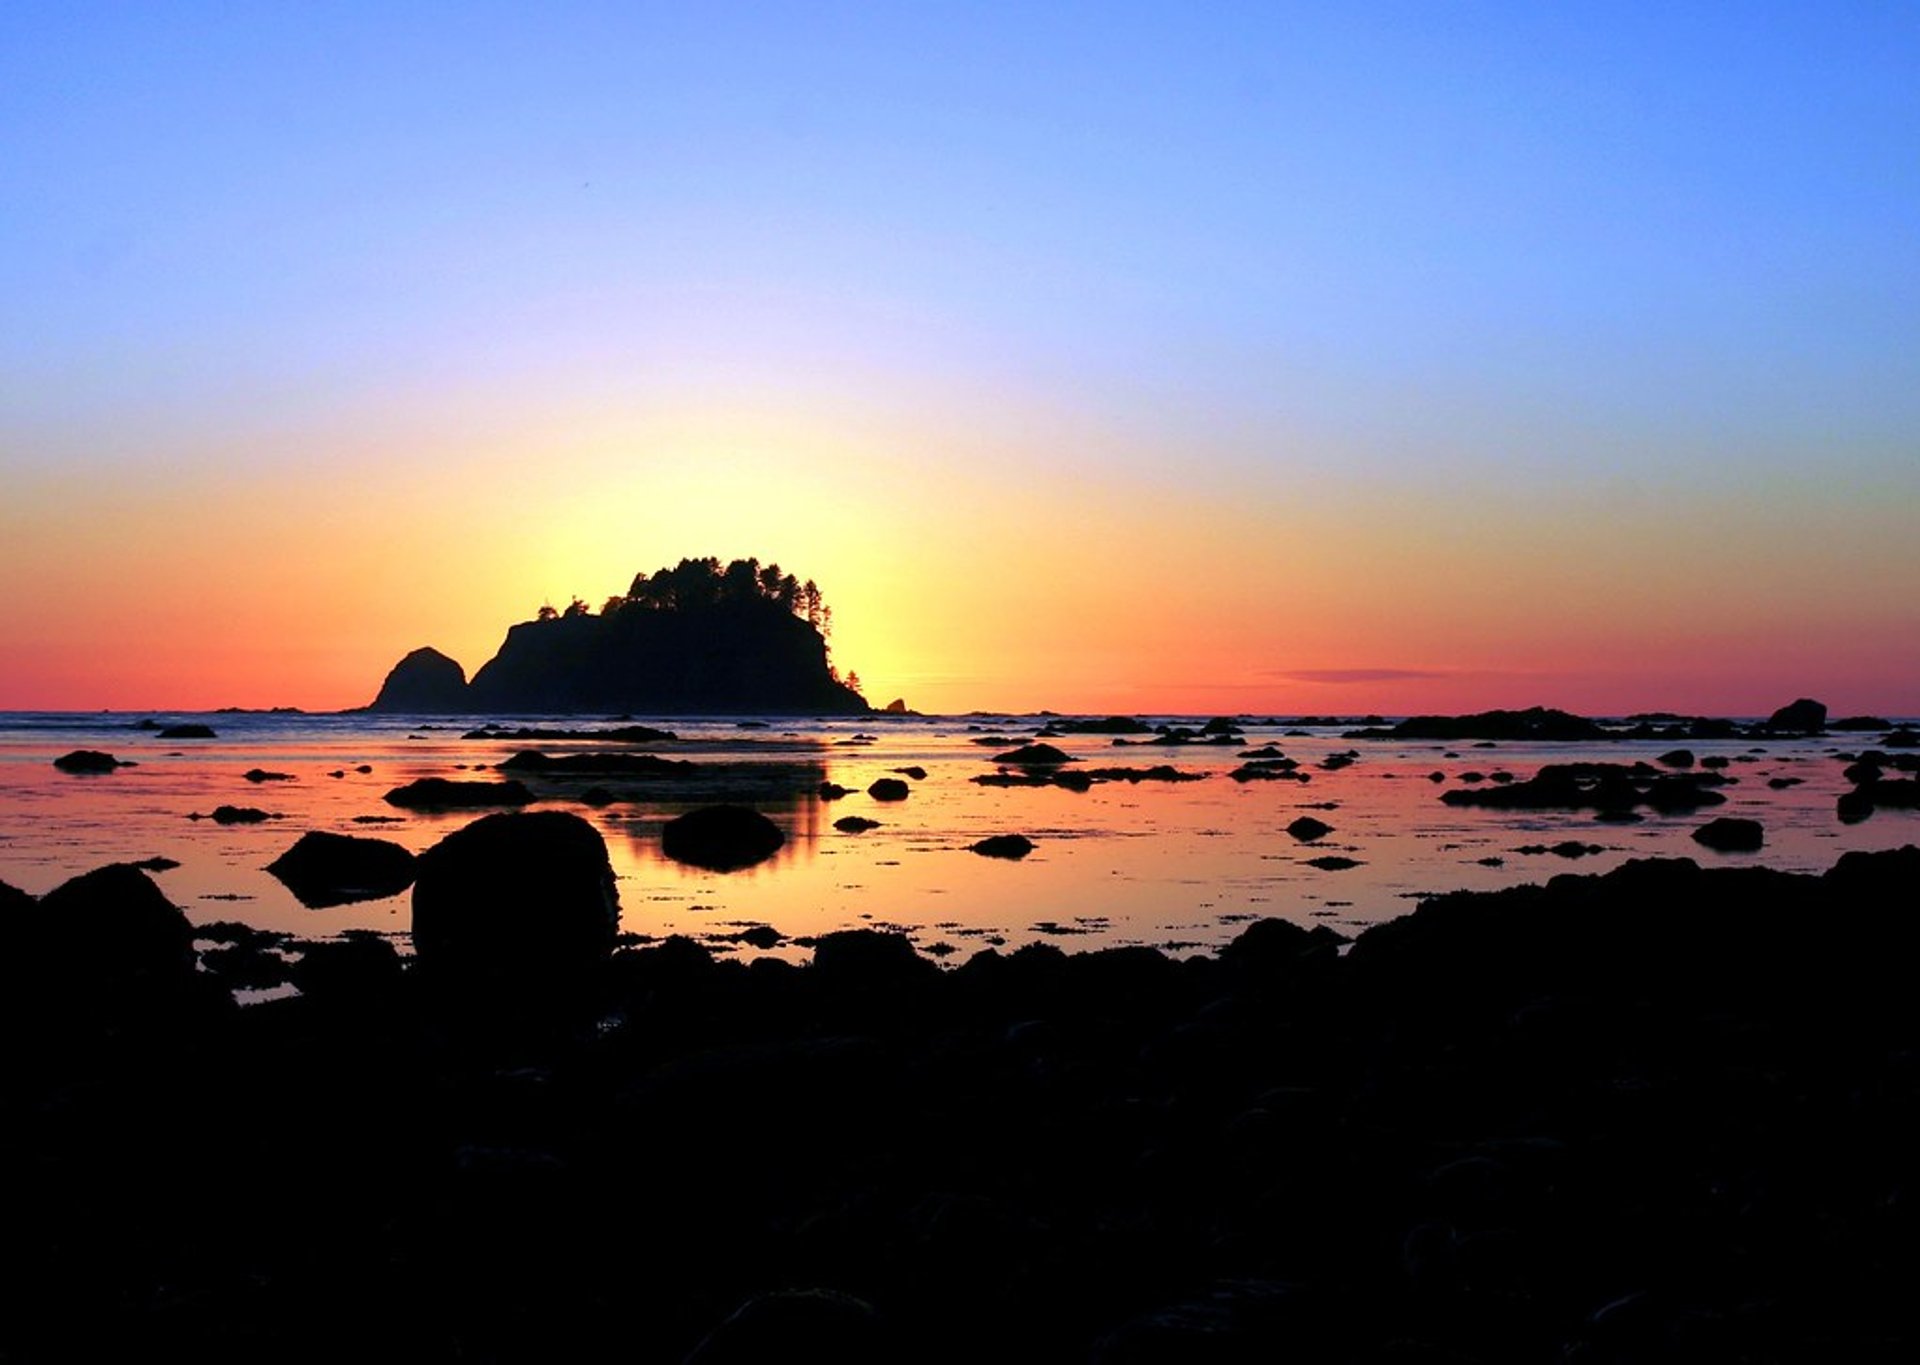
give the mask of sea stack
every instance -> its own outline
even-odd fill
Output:
[[[377,696],[368,709],[375,712],[420,713],[460,712],[466,710],[468,682],[462,666],[452,658],[430,647],[421,647],[410,652],[390,670]]]

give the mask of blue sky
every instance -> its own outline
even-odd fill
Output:
[[[1351,507],[1384,488],[1463,516],[1568,518],[1654,503],[1751,541],[1796,499],[1838,514],[1920,494],[1920,8],[1901,5],[240,5],[10,5],[0,23],[0,463],[22,494],[14,525],[51,523],[33,491],[66,478],[230,480],[356,458],[458,462],[452,446],[539,448],[552,473],[591,477],[623,440],[644,460],[665,431],[745,411],[838,424],[849,462],[900,462],[961,480],[1108,479],[1149,499],[1198,483],[1306,515]],[[24,550],[0,566],[18,587],[49,573]],[[754,545],[698,544],[661,553],[762,554]],[[1839,566],[1803,548],[1811,577],[1839,582]],[[1350,666],[1424,669],[1434,660],[1365,660]],[[1866,547],[1904,572],[1895,545]]]

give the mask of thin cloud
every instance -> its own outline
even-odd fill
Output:
[[[1400,681],[1441,679],[1458,675],[1437,670],[1383,668],[1358,668],[1354,669],[1267,670],[1262,675],[1301,683],[1340,685]]]

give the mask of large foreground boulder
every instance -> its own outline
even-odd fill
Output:
[[[308,908],[322,908],[399,894],[413,882],[415,856],[405,847],[387,840],[314,831],[303,834],[295,844],[267,867]]]
[[[611,954],[619,918],[618,894],[603,837],[587,820],[562,811],[500,813],[486,816],[447,836],[415,859],[412,938],[421,969],[458,975],[550,976],[583,970]]]
[[[190,979],[195,973],[192,926],[145,872],[127,864],[113,864],[76,877],[55,888],[39,901],[32,934],[42,969],[62,976],[84,977],[105,993],[137,982]]]
[[[11,1019],[8,1042],[26,1036],[14,1030],[32,1029],[33,1055],[23,1063],[29,1067],[60,1066],[96,1043],[116,1050],[168,1049],[178,1043],[181,1028],[194,1029],[232,1004],[214,978],[198,972],[191,923],[144,872],[128,864],[115,864],[72,878],[29,906],[13,905],[0,971],[0,1019]]]

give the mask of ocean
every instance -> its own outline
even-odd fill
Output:
[[[1443,804],[1442,792],[1529,777],[1547,762],[1654,763],[1674,742],[1492,743],[1344,739],[1340,727],[1243,722],[1233,744],[1121,745],[1109,734],[1071,734],[1049,740],[1076,758],[1075,769],[1170,767],[1193,780],[1098,781],[1088,789],[982,785],[1000,751],[1031,741],[1051,716],[493,718],[273,713],[15,713],[0,713],[0,879],[35,895],[105,862],[169,859],[154,879],[198,926],[230,921],[310,940],[356,930],[392,935],[404,952],[410,917],[407,894],[310,910],[265,868],[307,830],[387,838],[417,852],[484,812],[408,812],[385,802],[386,792],[421,777],[500,778],[493,768],[519,751],[648,753],[695,763],[693,778],[641,783],[613,777],[530,778],[543,807],[574,810],[603,833],[619,882],[623,930],[639,942],[686,934],[718,952],[806,957],[809,936],[854,926],[894,929],[949,963],[982,949],[1046,941],[1071,949],[1143,944],[1177,954],[1212,951],[1260,916],[1331,925],[1347,935],[1406,912],[1421,896],[1458,889],[1487,890],[1657,856],[1818,872],[1849,850],[1887,849],[1920,840],[1920,815],[1886,809],[1855,825],[1836,818],[1846,756],[1876,743],[1872,734],[1686,743],[1700,762],[1724,759],[1724,805],[1617,825],[1580,810],[1499,810]],[[786,842],[768,862],[728,874],[681,866],[661,853],[661,826],[690,808],[725,800],[753,804],[780,825]],[[654,744],[468,737],[483,723],[546,730],[652,725],[677,736]],[[1766,843],[1757,853],[1714,854],[1690,836],[1716,815],[1759,819]],[[1244,753],[1273,746],[1308,780],[1234,781]],[[52,760],[84,748],[134,763],[103,775],[61,772]],[[1023,834],[1034,850],[1020,860],[983,857],[970,845],[996,834]],[[877,801],[866,789],[903,769],[920,769],[905,800]],[[221,805],[256,807],[275,817],[255,825],[221,825],[205,817]],[[1332,829],[1309,843],[1286,832],[1303,815]],[[161,728],[205,724],[212,739],[162,739]],[[879,822],[862,833],[835,828],[848,815]],[[615,799],[604,805],[581,800],[596,785]],[[835,801],[821,798],[822,782],[851,789]],[[1143,717],[1197,728],[1205,717]]]

